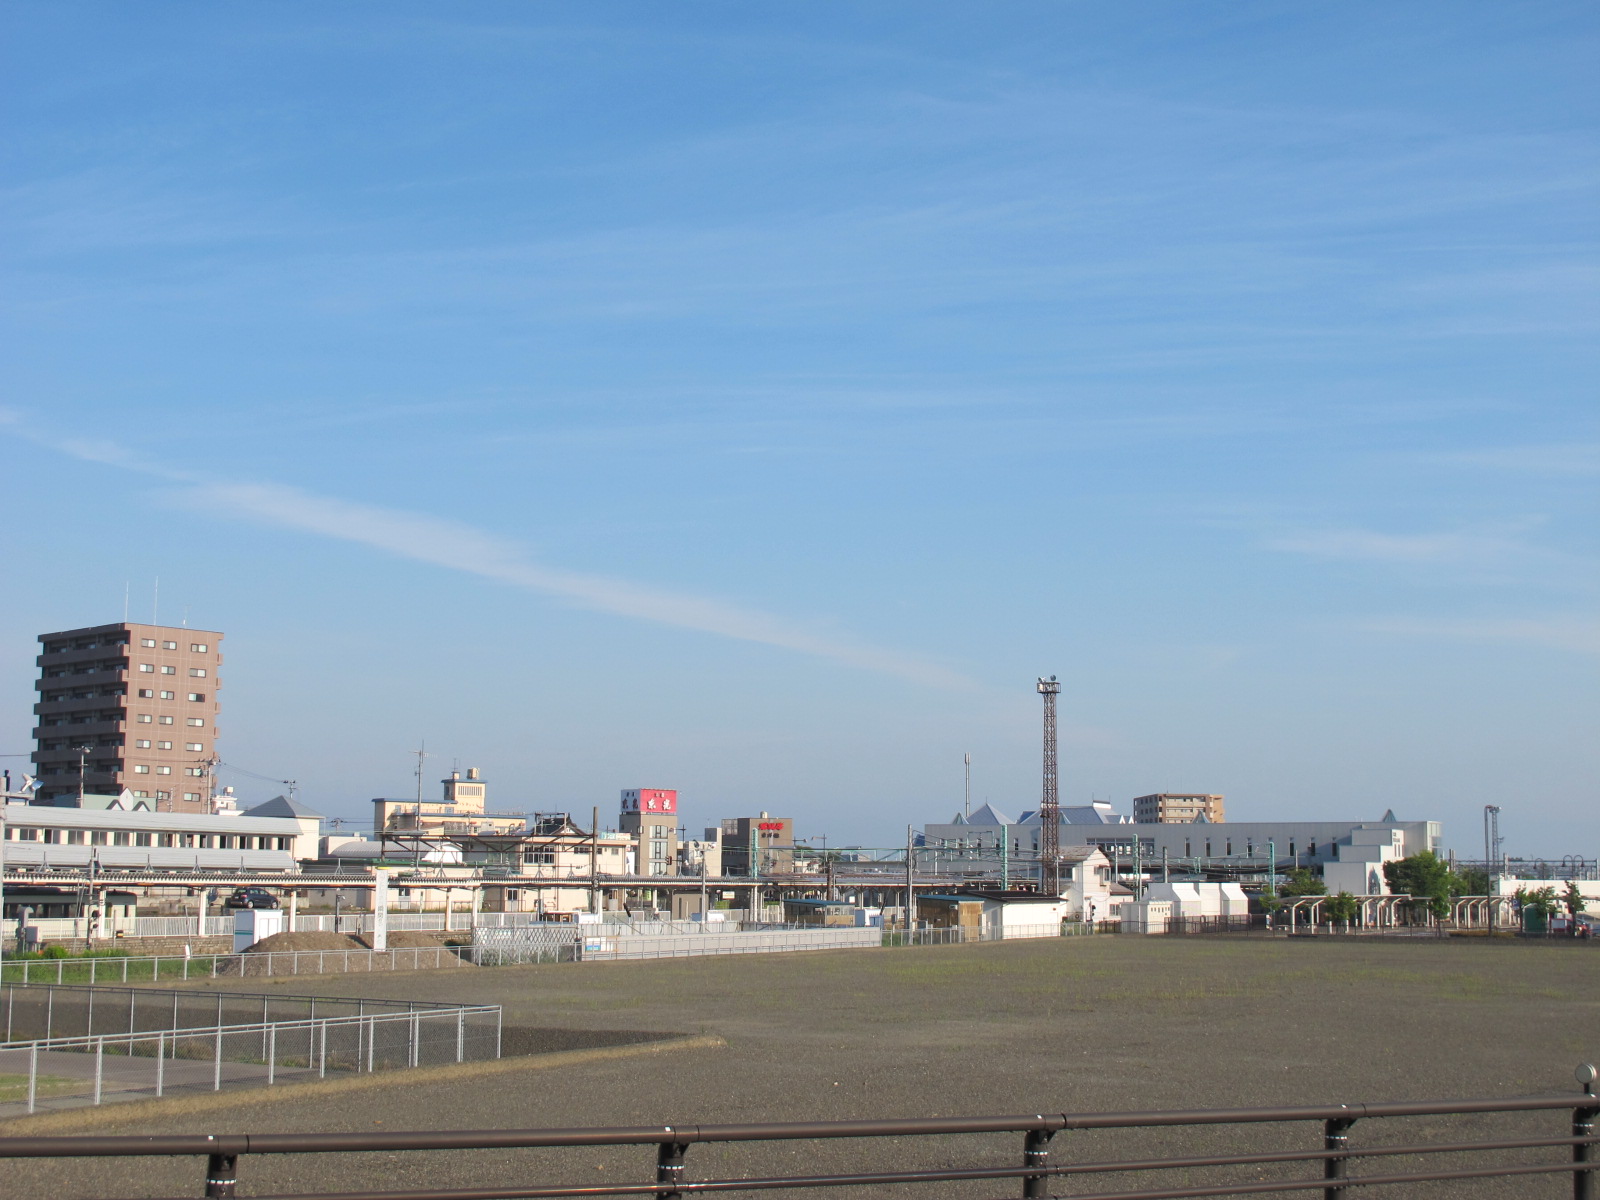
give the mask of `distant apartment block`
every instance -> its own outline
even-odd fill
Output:
[[[1220,794],[1161,793],[1135,797],[1132,802],[1134,823],[1155,824],[1169,823],[1188,824],[1204,818],[1205,822],[1220,823],[1224,821],[1224,796]]]
[[[71,807],[84,793],[119,794],[125,789],[160,812],[209,813],[214,790],[222,632],[124,622],[41,634],[33,760],[39,782],[35,802]]]

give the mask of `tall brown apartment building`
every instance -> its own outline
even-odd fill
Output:
[[[1132,802],[1134,823],[1143,824],[1166,823],[1193,823],[1203,817],[1208,824],[1224,822],[1224,796],[1220,794],[1185,794],[1161,793],[1135,797]]]
[[[82,793],[119,794],[124,787],[159,811],[209,812],[214,789],[221,632],[124,622],[40,635],[36,746],[32,756],[39,782],[35,800],[69,806]]]

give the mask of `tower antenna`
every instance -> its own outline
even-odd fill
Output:
[[[969,818],[971,814],[970,803],[971,792],[970,787],[970,772],[971,760],[970,753],[964,753],[964,817]]]
[[[1059,846],[1059,828],[1060,816],[1057,753],[1057,697],[1061,688],[1054,675],[1047,679],[1039,678],[1035,689],[1044,697],[1042,800],[1040,810],[1041,832],[1041,889],[1046,895],[1059,896],[1061,889],[1061,864]]]

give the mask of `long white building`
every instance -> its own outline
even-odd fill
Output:
[[[114,809],[70,808],[12,803],[5,805],[3,855],[6,868],[83,868],[95,863],[104,870],[220,870],[281,872],[297,870],[298,859],[316,859],[319,821],[315,818],[197,814]]]
[[[1428,850],[1441,852],[1442,824],[1435,821],[1400,821],[1389,811],[1378,821],[1339,821],[1127,823],[1121,818],[1108,819],[1101,825],[1068,818],[1064,809],[1060,844],[1079,843],[1094,846],[1126,865],[1136,852],[1147,870],[1158,869],[1164,856],[1174,868],[1201,861],[1265,869],[1274,860],[1280,872],[1295,866],[1319,868],[1330,890],[1362,895],[1387,893],[1382,864]],[[1037,811],[1027,811],[1014,821],[987,805],[970,816],[925,827],[918,863],[929,862],[933,869],[957,873],[965,869],[1009,869],[1019,878],[1037,867],[1042,831]]]

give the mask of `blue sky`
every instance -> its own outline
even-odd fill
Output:
[[[35,633],[132,615],[178,621],[227,632],[221,754],[242,771],[298,780],[314,807],[364,819],[370,796],[411,792],[409,751],[427,739],[430,780],[455,763],[482,767],[502,807],[613,811],[622,787],[678,786],[689,825],[767,808],[833,840],[887,844],[960,808],[963,751],[973,754],[973,795],[1016,812],[1038,799],[1038,674],[1062,676],[1063,799],[1220,790],[1234,818],[1436,817],[1463,854],[1481,847],[1481,806],[1499,803],[1511,853],[1596,853],[1600,432],[1596,401],[1598,16],[1589,4],[468,4],[7,4],[0,92],[11,136],[2,157],[7,553],[0,701],[7,753],[28,752]],[[247,799],[275,790],[237,773]]]

